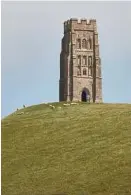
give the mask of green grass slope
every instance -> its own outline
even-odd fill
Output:
[[[73,105],[59,109],[62,104],[58,103],[55,110],[52,110],[49,105],[43,104],[26,108],[16,112],[2,120],[2,195],[51,195],[55,194],[78,195],[131,195],[131,105],[127,104],[87,104]],[[19,112],[25,112],[21,115],[18,115]]]

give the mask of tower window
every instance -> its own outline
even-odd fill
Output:
[[[78,76],[82,75],[80,74],[80,70],[77,71],[77,76]]]
[[[92,41],[90,37],[88,44],[88,48],[91,49],[92,49]]]
[[[90,76],[92,76],[92,67],[89,67],[88,71],[89,69],[88,74]]]
[[[80,49],[81,47],[81,39],[77,39],[77,48]]]
[[[87,65],[87,57],[85,56],[83,56],[83,65]]]
[[[81,56],[79,54],[78,58],[77,63],[78,61],[78,65],[81,65]]]
[[[77,70],[77,76],[80,76],[81,74],[81,69],[79,67]]]
[[[82,42],[82,48],[87,49],[87,43],[86,39],[83,39]]]
[[[87,75],[87,73],[86,69],[83,69],[83,75]]]
[[[88,59],[88,65],[91,66],[92,66],[92,56],[89,56]]]

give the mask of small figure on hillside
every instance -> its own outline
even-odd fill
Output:
[[[25,108],[25,105],[23,105],[23,108]]]
[[[17,112],[19,110],[17,107]]]

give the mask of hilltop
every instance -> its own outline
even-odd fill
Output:
[[[54,109],[51,109],[48,104],[37,105],[25,108],[13,113],[2,120],[2,191],[2,195],[51,195],[55,194],[64,195],[62,194],[71,195],[124,195],[131,194],[131,104],[88,104],[82,103],[65,107],[60,103],[53,103],[58,108]],[[20,116],[18,112],[24,112]],[[58,106],[62,107],[61,110]]]

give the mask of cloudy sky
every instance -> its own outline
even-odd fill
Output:
[[[2,65],[2,117],[5,116],[14,111],[18,108],[22,107],[23,104],[28,105],[38,104],[44,102],[49,102],[58,101],[59,97],[58,93],[59,91],[59,55],[61,48],[61,39],[63,35],[63,22],[71,17],[78,18],[94,18],[97,20],[99,36],[100,49],[100,53],[102,60],[103,92],[103,98],[104,102],[119,103],[131,103],[131,2],[71,2],[26,2],[2,2],[2,9]]]

